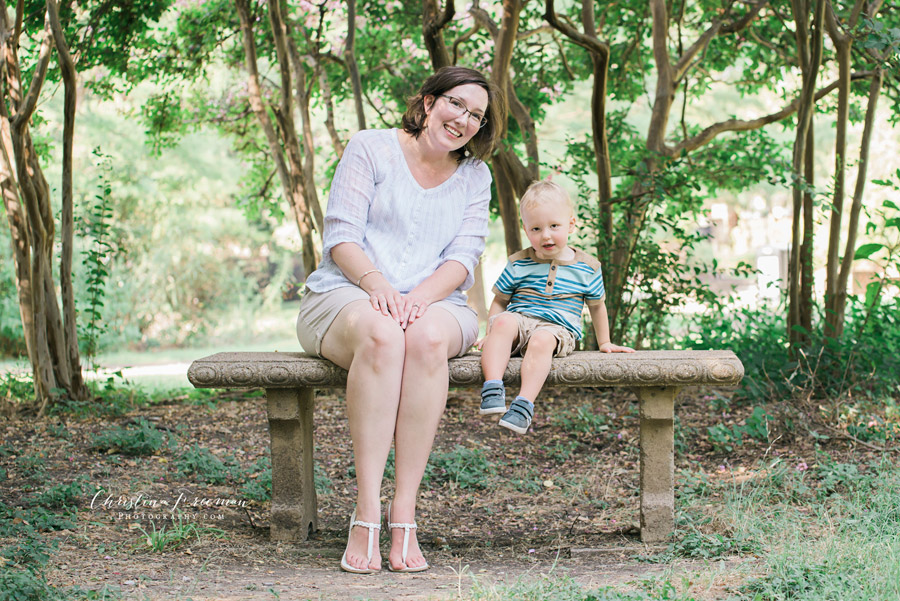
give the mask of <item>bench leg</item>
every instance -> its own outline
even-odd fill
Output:
[[[314,389],[310,388],[295,389],[266,389],[269,426],[271,441],[272,477],[271,524],[270,535],[273,540],[296,541],[306,540],[309,534],[317,529],[317,503],[314,483],[313,454],[313,425]]]
[[[649,387],[636,389],[640,403],[640,454],[641,540],[645,542],[657,542],[665,540],[674,530],[674,400],[679,388],[673,387]]]

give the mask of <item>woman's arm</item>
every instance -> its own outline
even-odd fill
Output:
[[[359,245],[353,242],[344,242],[338,244],[331,249],[331,255],[332,259],[350,281],[356,284],[370,295],[370,302],[375,310],[380,311],[383,315],[393,317],[395,321],[405,326],[402,321],[408,313],[403,295],[393,288],[384,276],[374,266],[372,262]]]

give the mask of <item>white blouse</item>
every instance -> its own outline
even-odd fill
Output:
[[[317,270],[309,275],[305,285],[316,293],[356,284],[347,279],[331,257],[331,249],[340,243],[351,242],[358,244],[375,266],[400,293],[408,293],[447,261],[454,260],[464,265],[468,272],[465,282],[446,299],[459,304],[466,304],[463,292],[474,283],[474,270],[484,249],[488,228],[491,175],[487,166],[479,160],[464,160],[450,178],[434,188],[423,189],[413,177],[400,146],[398,129],[386,130],[364,130],[355,134],[348,144],[334,175],[325,218],[323,258]]]

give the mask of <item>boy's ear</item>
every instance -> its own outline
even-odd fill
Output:
[[[576,228],[576,218],[573,214],[572,216],[569,225],[569,233],[574,233],[574,232]]]

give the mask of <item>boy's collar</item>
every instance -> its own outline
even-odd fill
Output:
[[[530,246],[526,249],[528,258],[538,263],[554,264],[561,265],[572,265],[578,263],[580,251],[567,245],[567,247],[573,251],[573,256],[570,260],[548,259],[542,259],[538,257],[534,248]]]

